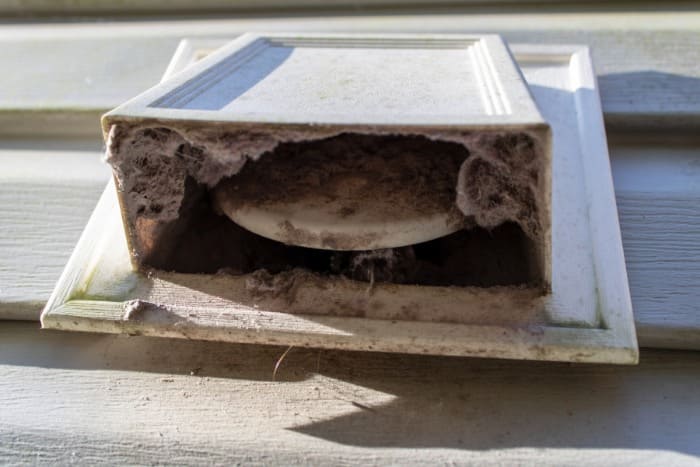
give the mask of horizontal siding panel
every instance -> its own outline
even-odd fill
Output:
[[[301,16],[268,18],[259,16],[234,19],[218,19],[90,23],[14,24],[0,27],[0,61],[14,73],[0,74],[0,132],[6,134],[24,130],[27,135],[42,127],[32,124],[36,118],[52,118],[59,125],[63,116],[77,112],[90,112],[95,115],[114,107],[157,83],[180,39],[184,37],[213,37],[230,38],[247,31],[416,32],[466,33],[478,31],[500,33],[511,43],[584,44],[591,46],[599,80],[606,121],[611,128],[658,128],[691,129],[700,123],[700,49],[700,11],[616,12],[485,13],[481,10],[468,13],[448,10],[441,13],[411,14],[370,14]],[[87,132],[98,135],[98,126],[92,123]],[[64,131],[77,130],[76,125],[63,125]],[[27,124],[11,124],[21,120]]]

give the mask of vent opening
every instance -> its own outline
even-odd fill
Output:
[[[276,148],[261,155],[258,161],[249,161],[241,171],[210,188],[188,175],[178,218],[170,223],[142,263],[155,268],[186,273],[214,273],[247,274],[263,270],[274,275],[299,268],[326,276],[343,276],[356,281],[434,286],[541,286],[535,245],[517,222],[507,221],[488,229],[480,227],[470,218],[460,213],[455,206],[457,179],[460,166],[471,155],[464,146],[456,143],[436,141],[420,136],[342,134],[335,137],[305,142],[281,143]],[[224,211],[248,206],[260,207],[271,201],[285,200],[289,202],[307,199],[315,190],[326,195],[327,201],[337,198],[338,220],[350,217],[358,210],[376,205],[377,197],[382,195],[392,198],[380,208],[393,207],[384,214],[402,218],[401,212],[444,211],[452,224],[444,235],[400,246],[365,249],[362,244],[371,241],[365,238],[349,243],[343,238],[325,242],[300,235],[298,228],[281,241],[257,234],[233,221]],[[357,173],[362,190],[338,185],[338,174]],[[185,144],[177,148],[176,157],[189,157],[194,149]],[[344,191],[365,194],[362,199],[347,200],[337,197]],[[319,242],[320,247],[309,247],[304,244]],[[227,204],[221,198],[236,201]],[[244,199],[234,199],[240,192]]]

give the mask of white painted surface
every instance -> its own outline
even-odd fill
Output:
[[[616,189],[622,193],[633,193],[664,196],[700,196],[700,150],[695,147],[687,147],[677,144],[664,143],[656,141],[648,144],[641,148],[635,144],[621,144],[616,147],[611,163],[615,175],[614,180]]]
[[[28,131],[39,110],[61,116],[51,120],[52,125],[39,127],[43,132],[60,125],[64,131],[75,131],[75,126],[64,125],[63,121],[79,111],[92,111],[90,118],[81,122],[95,136],[99,129],[88,124],[100,112],[110,109],[157,83],[181,37],[232,37],[250,31],[386,32],[499,33],[510,42],[586,44],[593,49],[607,123],[617,126],[643,126],[654,129],[662,124],[669,128],[695,128],[700,107],[700,70],[696,65],[700,60],[700,12],[663,10],[662,4],[649,11],[499,11],[434,12],[426,14],[398,14],[397,10],[381,14],[278,17],[249,17],[170,21],[126,21],[97,23],[6,24],[0,29],[0,62],[15,64],[20,72],[0,75],[0,117],[9,112],[14,118],[1,119],[1,130]],[[109,57],[109,66],[105,66],[104,57]],[[28,60],[40,55],[43,60]],[[19,116],[23,125],[16,124]]]
[[[223,15],[242,11],[246,13],[250,11],[272,13],[310,10],[353,11],[371,10],[399,6],[424,9],[431,6],[431,1],[425,0],[297,0],[291,5],[287,0],[200,0],[195,7],[189,0],[122,0],[118,2],[95,0],[17,0],[0,4],[0,14],[10,16],[31,17],[47,15],[151,15],[155,13],[162,15],[173,15],[174,19],[183,14],[214,14]],[[538,8],[548,4],[550,8],[570,4],[582,3],[578,0],[547,0],[536,2],[529,0],[491,0],[490,5],[506,4],[512,9],[532,7],[533,2]],[[453,9],[474,4],[481,6],[481,0],[442,0],[439,5],[450,5]],[[601,0],[593,0],[592,4],[605,9],[605,2]]]
[[[614,171],[618,202],[629,277],[633,290],[632,296],[640,340],[651,346],[680,347],[700,349],[700,239],[700,147],[691,148],[654,142],[642,148],[625,144],[613,151],[612,164]]]
[[[442,126],[449,125],[467,129],[498,125],[518,125],[529,126],[544,123],[504,42],[496,35],[471,35],[303,34],[260,33],[243,35],[213,52],[205,58],[109,112],[103,121],[103,127],[120,119],[157,118],[184,121],[194,120],[259,124],[382,125]]]
[[[236,70],[235,74],[187,100],[167,106],[172,108],[221,110],[225,112],[253,114],[263,112],[278,117],[277,109],[284,114],[286,109],[304,109],[303,114],[296,113],[296,118],[311,118],[322,121],[326,115],[337,113],[341,104],[344,113],[352,115],[365,115],[376,114],[432,116],[441,110],[458,110],[462,115],[477,116],[485,113],[480,100],[473,101],[473,97],[481,95],[470,52],[474,44],[437,51],[419,45],[387,51],[376,47],[327,47],[273,45],[262,50]],[[257,75],[262,72],[266,73],[260,80]],[[309,109],[309,102],[315,102]]]
[[[97,198],[109,176],[110,170],[101,161],[100,144],[81,141],[15,141],[0,141],[0,318],[20,319],[35,316],[54,286],[57,274],[64,266],[95,205]]]
[[[430,37],[428,43],[385,49],[374,46],[349,43],[345,47],[336,43],[334,48],[324,44],[276,45],[263,50],[239,69],[233,80],[224,80],[221,85],[207,90],[176,108],[199,109],[221,109],[225,112],[253,114],[263,111],[279,118],[278,112],[285,114],[286,109],[305,109],[287,117],[303,121],[322,121],[342,109],[344,115],[359,116],[387,115],[393,123],[408,116],[420,122],[438,117],[452,118],[460,122],[477,119],[485,113],[494,114],[510,113],[508,100],[495,94],[498,83],[488,76],[484,65],[474,58],[474,43],[437,50]],[[249,75],[259,73],[261,68],[265,71],[274,68],[250,89],[243,92],[240,99],[234,98],[228,102],[221,102],[222,94],[238,94],[238,89],[231,84],[242,85],[240,72]],[[484,61],[490,61],[490,57],[480,57]]]
[[[700,423],[700,354],[690,352],[644,352],[639,366],[625,367],[502,361],[294,349],[281,362],[274,382],[273,369],[286,348],[150,338],[39,331],[35,324],[0,322],[0,463],[62,464],[73,463],[106,464],[227,464],[306,465],[310,464],[359,465],[467,464],[500,465],[698,465]]]

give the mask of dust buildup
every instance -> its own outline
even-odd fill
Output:
[[[393,136],[343,134],[318,141],[279,144],[275,150],[264,154],[255,164],[248,164],[236,175],[223,182],[220,191],[230,209],[240,209],[250,206],[278,205],[282,200],[287,204],[300,203],[317,206],[338,206],[338,217],[349,217],[370,207],[380,216],[394,218],[404,212],[409,215],[457,211],[455,203],[455,190],[460,165],[470,155],[465,147],[455,143],[434,141],[422,136]]]
[[[280,268],[280,264],[257,262],[253,282],[258,293],[287,294],[302,272],[325,276],[331,275],[364,282],[443,286],[447,285],[484,287],[502,285],[536,285],[538,278],[531,276],[533,261],[531,242],[515,223],[507,223],[489,231],[479,228],[464,230],[435,240],[399,248],[365,251],[335,251],[286,246],[289,258],[297,261]],[[309,276],[304,275],[302,280],[309,280]]]
[[[457,187],[457,204],[464,215],[472,216],[477,224],[488,229],[493,228],[507,221],[516,221],[533,240],[540,235],[540,222],[537,198],[540,166],[543,162],[538,159],[534,140],[526,134],[516,133],[501,135],[484,135],[472,151],[472,157],[465,161],[460,170]]]
[[[246,289],[254,296],[264,296],[277,297],[282,296],[291,301],[294,297],[295,287],[298,277],[302,275],[309,275],[308,271],[301,269],[294,269],[273,274],[265,269],[259,269],[250,274],[246,281]]]
[[[124,195],[126,214],[134,224],[136,215],[161,222],[169,222],[177,218],[185,193],[185,178],[190,177],[197,182],[210,188],[221,180],[238,172],[248,160],[256,160],[261,154],[274,148],[281,140],[304,139],[308,134],[280,131],[275,134],[243,130],[231,133],[222,131],[217,127],[206,127],[185,131],[160,125],[137,125],[120,124],[111,126],[107,141],[106,160],[112,167],[115,173],[119,189]]]
[[[273,275],[304,270],[316,275],[336,275],[355,280],[431,285],[482,286],[534,284],[541,280],[536,245],[541,244],[543,233],[539,209],[542,204],[543,149],[528,133],[496,133],[442,132],[427,136],[388,134],[388,130],[364,129],[366,134],[338,132],[328,128],[228,132],[220,127],[180,128],[120,124],[111,126],[107,149],[107,161],[112,165],[117,181],[134,260],[137,265],[187,273],[215,273],[222,269],[234,274],[248,274],[261,269]],[[218,184],[236,179],[238,174],[249,173],[251,182],[265,175],[267,187],[276,187],[274,180],[288,180],[285,197],[305,197],[311,189],[333,184],[339,174],[355,170],[379,187],[406,187],[419,193],[424,202],[410,208],[421,211],[456,203],[455,216],[471,220],[473,227],[442,238],[404,248],[369,252],[342,252],[290,246],[255,235],[215,211],[211,190]],[[361,204],[340,207],[339,215],[352,217]],[[319,164],[330,153],[339,156],[335,165]],[[385,190],[383,195],[402,203],[398,190]],[[255,202],[266,203],[266,191],[255,192]]]
[[[292,296],[300,278],[305,281],[333,276],[366,282],[445,286],[537,285],[539,277],[532,275],[533,265],[532,242],[517,224],[509,222],[490,230],[476,227],[430,241],[400,248],[368,251],[334,251],[286,245],[255,234],[237,225],[225,216],[216,214],[211,205],[211,199],[204,188],[195,204],[188,208],[194,213],[189,222],[192,227],[185,229],[174,240],[170,248],[160,250],[162,254],[152,256],[149,264],[155,268],[186,273],[255,274],[249,286],[259,294],[281,294],[287,297]]]
[[[459,231],[441,238],[405,247],[361,252],[334,252],[330,257],[330,273],[358,281],[369,282],[439,286],[453,285],[458,286],[537,285],[540,278],[532,275],[534,258],[531,240],[527,238],[517,224],[509,222],[489,231],[479,227]]]
[[[418,263],[412,246],[398,248],[384,249],[350,253],[339,253],[331,258],[331,267],[336,273],[359,281],[367,282],[404,283],[415,283]]]
[[[129,130],[113,125],[108,143],[107,160],[113,167],[117,176],[118,187],[128,198],[128,217],[134,221],[136,216],[166,220],[176,219],[181,205],[186,175],[186,169],[178,159],[171,157],[184,140],[175,132],[164,128],[147,128],[141,131],[137,137],[127,137]],[[129,154],[128,160],[119,161],[115,154]]]

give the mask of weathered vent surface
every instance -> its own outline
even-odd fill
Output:
[[[103,117],[108,159],[114,170],[134,266],[192,273],[248,275],[302,273],[371,283],[476,287],[523,286],[546,292],[551,291],[551,161],[550,132],[504,42],[494,35],[370,36],[264,34],[244,36]]]
[[[140,268],[150,267],[181,272],[246,274],[261,271],[274,275],[300,269],[323,275],[338,275],[362,281],[409,284],[474,286],[515,285],[548,287],[544,250],[549,229],[546,143],[526,131],[436,132],[401,133],[374,129],[350,132],[335,129],[239,130],[216,127],[184,128],[175,126],[118,124],[110,128],[107,159],[116,174],[134,262]],[[402,213],[448,211],[449,235],[402,247],[362,250],[367,238],[322,237],[323,248],[307,248],[310,234],[289,223],[280,226],[282,241],[269,239],[245,229],[224,215],[222,207],[263,205],[270,199],[298,199],[314,193],[344,193],[328,187],[337,181],[337,173],[355,173],[367,189],[364,195],[351,201],[338,199],[340,216],[349,218],[377,204],[380,195],[392,209],[383,214],[401,219]]]
[[[42,316],[43,327],[305,347],[483,357],[621,363],[636,362],[637,348],[601,113],[588,50],[580,47],[525,47],[519,57],[537,100],[536,104],[504,43],[496,35],[378,35],[246,34],[103,117],[103,129],[118,189],[110,182]],[[168,70],[178,70],[203,54],[196,44],[185,42]],[[549,116],[552,132],[537,107]]]

